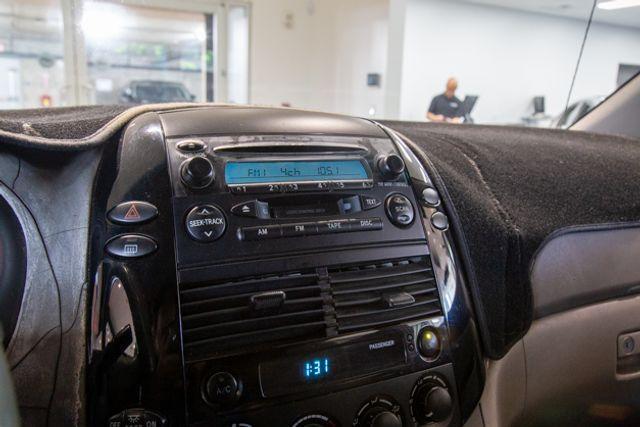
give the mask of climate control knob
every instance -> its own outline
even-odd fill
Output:
[[[295,421],[292,425],[292,427],[337,427],[338,423],[332,419],[332,418],[322,414],[310,414],[301,417]]]
[[[391,399],[384,397],[374,397],[364,404],[358,412],[356,418],[353,423],[353,426],[370,427],[401,427],[404,425],[400,406]]]
[[[214,169],[212,164],[206,157],[197,156],[185,161],[182,165],[180,171],[182,182],[188,187],[194,189],[201,189],[210,185],[214,179]]]
[[[389,154],[389,155],[382,157],[378,160],[378,168],[384,177],[394,179],[400,176],[404,172],[405,168],[405,164],[403,158],[396,154]]]
[[[420,425],[447,420],[451,416],[453,409],[453,400],[447,386],[446,382],[438,376],[434,375],[429,375],[420,379],[413,388],[411,401],[412,403],[411,411],[416,423]]]

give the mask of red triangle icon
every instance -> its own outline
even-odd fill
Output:
[[[136,203],[130,205],[130,207],[125,215],[124,219],[127,220],[136,220],[141,218],[140,214],[135,204]]]

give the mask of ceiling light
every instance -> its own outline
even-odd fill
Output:
[[[605,10],[614,10],[633,7],[640,7],[640,0],[611,0],[598,3],[597,8]]]

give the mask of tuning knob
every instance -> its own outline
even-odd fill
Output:
[[[430,419],[436,422],[442,421],[448,418],[452,410],[452,399],[447,389],[439,386],[435,386],[428,391],[424,400],[424,409],[426,414],[431,414]]]
[[[401,420],[395,413],[388,411],[384,410],[374,415],[369,424],[372,427],[402,427],[403,425]]]
[[[434,376],[421,379],[416,385],[412,394],[412,412],[416,420],[420,425],[424,424],[443,421],[450,417],[453,409],[453,403],[451,395],[446,385],[442,379]]]
[[[402,174],[405,169],[405,164],[403,159],[399,155],[393,154],[389,154],[389,155],[382,157],[378,160],[378,167],[382,175],[387,178],[396,178]]]
[[[363,405],[358,412],[353,424],[353,426],[360,427],[402,427],[403,423],[400,406],[394,401],[389,398],[383,397],[374,397]]]
[[[193,189],[201,189],[210,185],[214,179],[214,169],[212,164],[206,157],[196,156],[184,162],[181,167],[181,179],[185,185]]]

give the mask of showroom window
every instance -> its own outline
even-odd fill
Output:
[[[59,0],[33,2],[25,1],[0,2],[0,77],[0,109],[19,108],[33,108],[52,105],[65,98],[68,88],[65,82],[65,66],[63,58],[64,45],[63,40],[63,19]]]
[[[0,109],[97,104],[133,104],[167,102],[248,102],[249,30],[250,6],[244,2],[168,2],[161,0],[122,0],[116,1],[76,0],[2,0],[0,4],[0,76]]]

